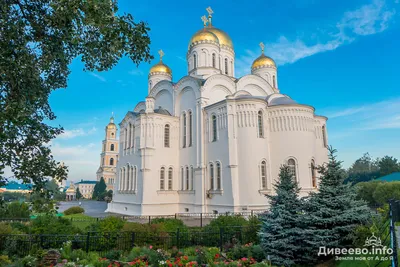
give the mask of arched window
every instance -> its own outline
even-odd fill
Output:
[[[160,190],[165,190],[165,169],[163,166],[160,171]]]
[[[137,179],[137,168],[138,167],[134,166],[134,170],[132,171],[134,171],[133,176],[134,176],[133,183],[133,190],[136,191]]]
[[[324,147],[328,147],[327,146],[326,131],[325,126],[326,125],[322,126],[322,131],[323,143]]]
[[[217,141],[217,120],[216,115],[212,115],[212,140],[213,142]]]
[[[135,140],[135,127],[136,126],[132,125],[132,132],[131,139],[132,137],[131,143],[131,147],[134,148]]]
[[[261,183],[262,189],[267,189],[267,177],[266,173],[267,175],[266,165],[266,161],[262,161],[261,164]]]
[[[262,111],[259,111],[258,114],[258,132],[259,138],[263,138],[264,137],[263,134],[263,115]]]
[[[186,167],[186,188],[185,186],[186,190],[189,190],[189,183],[190,179],[189,174],[189,167]]]
[[[188,122],[189,126],[189,147],[193,146],[192,145],[192,135],[193,129],[192,131],[193,124],[193,120],[192,111],[189,111],[188,115],[189,123]]]
[[[276,88],[276,78],[274,74],[273,77],[273,87]]]
[[[170,167],[168,173],[168,190],[172,190],[173,184],[173,171],[172,167]]]
[[[212,67],[214,67],[215,69],[216,65],[216,56],[214,52],[212,55]]]
[[[168,124],[166,124],[164,130],[164,147],[170,147],[170,125]]]
[[[131,143],[132,137],[131,138],[132,132],[132,127],[131,123],[129,123],[128,130],[128,138],[127,143],[128,141],[127,148],[130,148],[131,147]]]
[[[114,144],[111,144],[110,149],[110,151],[114,151]]]
[[[221,172],[221,166],[220,162],[218,162],[216,163],[217,177],[217,190],[221,190],[222,188]]]
[[[193,56],[193,67],[196,68],[197,66],[197,56],[195,53]]]
[[[128,130],[129,129],[125,128],[124,143],[124,149],[127,149],[127,145],[128,135]]]
[[[114,165],[114,158],[110,158],[110,164],[108,165],[112,165],[110,166]]]
[[[122,188],[122,168],[119,169],[118,178],[118,188],[121,192]]]
[[[291,158],[291,159],[288,160],[288,165],[290,172],[290,173],[295,180],[297,179],[296,172],[296,165],[295,160]]]
[[[225,65],[224,63],[225,69],[225,73],[227,76],[228,72],[228,60],[229,59],[225,58]]]
[[[186,125],[187,127],[186,117],[186,113],[184,113],[183,116],[183,129],[182,127],[183,135],[183,148],[187,147],[186,146],[186,129],[187,131],[186,127],[187,129]]]
[[[311,162],[311,175],[312,181],[312,185],[315,189],[317,186],[317,182],[316,173],[315,162],[313,159]]]
[[[214,190],[214,167],[212,163],[210,163],[210,190]]]
[[[102,161],[102,165],[105,165],[105,158],[103,156]]]
[[[193,190],[194,188],[194,169],[192,165],[191,167],[191,172],[190,170],[191,174],[191,185],[190,189]]]

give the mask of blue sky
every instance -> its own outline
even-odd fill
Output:
[[[200,17],[206,13],[205,8],[210,6],[214,9],[213,24],[227,32],[232,38],[236,54],[236,76],[249,73],[251,62],[261,53],[258,44],[262,41],[266,44],[265,52],[278,62],[278,76],[280,90],[300,103],[309,104],[316,108],[316,113],[328,116],[328,132],[330,144],[337,148],[339,157],[346,168],[366,151],[374,157],[381,157],[388,154],[400,158],[400,77],[399,73],[400,51],[400,25],[399,21],[400,5],[399,0],[371,0],[334,1],[318,0],[218,1],[150,1],[137,1],[119,0],[120,12],[131,13],[136,19],[148,22],[150,27],[151,50],[156,59],[150,64],[141,64],[138,68],[127,59],[123,59],[112,71],[99,73],[82,72],[83,66],[78,59],[71,64],[72,71],[67,88],[56,91],[50,97],[51,106],[58,117],[55,123],[65,127],[65,133],[54,140],[51,144],[56,159],[65,161],[70,170],[69,180],[93,179],[100,162],[101,141],[104,137],[104,129],[113,111],[117,122],[121,121],[126,112],[133,109],[138,101],[143,100],[147,93],[147,76],[149,68],[158,61],[157,51],[162,48],[165,53],[164,62],[172,68],[175,82],[187,74],[185,57],[189,40],[194,33],[202,27]]]

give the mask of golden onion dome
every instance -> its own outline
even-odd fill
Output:
[[[260,56],[255,60],[254,61],[251,68],[253,69],[251,70],[261,67],[265,67],[269,66],[276,67],[276,64],[273,59],[263,54]]]
[[[218,38],[220,45],[225,45],[233,49],[233,44],[232,40],[229,35],[225,32],[219,29],[212,26],[210,26],[206,29],[209,31],[215,34]]]
[[[193,43],[204,41],[213,42],[215,42],[219,44],[219,40],[216,34],[212,33],[208,28],[205,28],[195,33],[192,37],[189,44],[189,48]]]
[[[153,73],[166,73],[170,75],[172,75],[172,70],[160,60],[161,61],[150,68],[150,74]]]

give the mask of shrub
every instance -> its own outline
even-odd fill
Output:
[[[81,233],[80,229],[72,225],[71,221],[60,217],[58,217],[51,215],[42,215],[35,218],[37,219],[32,220],[31,229],[31,233],[34,234],[74,234]]]
[[[82,207],[76,206],[74,206],[69,208],[63,212],[65,216],[66,215],[79,214],[86,212],[85,211]]]
[[[105,233],[110,232],[120,232],[123,228],[126,221],[121,218],[112,216],[109,216],[98,222],[91,224],[88,228],[90,231],[97,232]]]
[[[205,227],[206,229],[210,229],[211,228],[215,229],[237,226],[243,226],[248,225],[248,222],[244,217],[240,216],[222,215],[217,218],[213,220],[211,220],[210,224]]]
[[[18,219],[25,218],[29,218],[30,216],[30,209],[28,204],[24,202],[21,203],[17,201],[7,204],[9,203],[4,203],[4,205],[0,207],[0,217],[3,218]]]
[[[157,218],[153,220],[152,219],[152,224],[163,224],[166,231],[169,232],[176,232],[179,227],[180,231],[186,231],[188,228],[184,223],[183,221],[179,219],[167,218]]]
[[[382,182],[378,181],[372,181],[370,182],[362,182],[355,185],[356,186],[357,196],[358,199],[362,199],[366,201],[370,206],[373,206],[378,204],[375,199],[374,197],[374,193],[376,189]]]
[[[386,203],[391,199],[396,200],[400,200],[400,182],[384,182],[378,184],[373,194],[374,199],[377,203],[382,205]]]

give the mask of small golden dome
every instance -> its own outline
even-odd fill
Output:
[[[202,41],[208,41],[215,42],[219,44],[219,40],[215,33],[213,33],[209,31],[205,28],[199,31],[194,34],[190,41],[189,46],[189,48],[191,44]]]
[[[252,67],[252,70],[257,68],[267,66],[271,66],[276,67],[276,65],[273,59],[263,54],[257,58],[253,63],[251,69]]]
[[[220,45],[225,45],[233,49],[233,43],[229,35],[225,32],[219,29],[212,26],[211,26],[207,28],[207,30],[215,34],[218,38]]]
[[[169,73],[167,74],[172,75],[172,70],[166,65],[161,61],[160,62],[151,67],[150,72],[151,73],[155,73],[159,72],[164,73]]]

